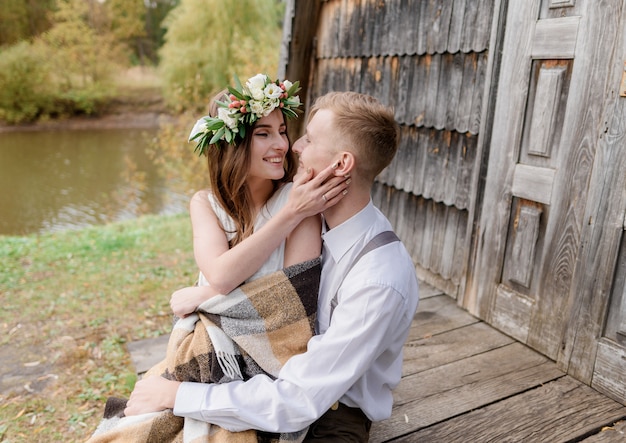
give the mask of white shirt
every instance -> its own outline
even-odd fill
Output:
[[[418,302],[418,287],[413,261],[400,241],[384,245],[364,255],[347,276],[343,275],[368,241],[380,232],[391,229],[390,222],[370,202],[363,210],[345,222],[323,234],[324,248],[317,323],[318,334],[309,341],[307,351],[290,359],[281,370],[276,380],[260,374],[245,382],[237,381],[221,384],[182,383],[177,393],[174,415],[191,417],[213,423],[232,431],[258,429],[273,432],[293,432],[303,429],[322,415],[337,399],[349,406],[361,408],[373,422],[390,417],[393,400],[392,389],[400,382],[402,367],[402,351]],[[330,302],[337,289],[339,302],[329,325]]]

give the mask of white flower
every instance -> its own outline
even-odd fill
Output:
[[[236,128],[238,123],[237,119],[232,117],[232,110],[225,108],[220,107],[218,110],[218,118],[223,121],[226,125],[228,127],[231,129],[235,129]]]
[[[249,103],[250,108],[251,112],[259,116],[263,113],[264,109],[263,107],[263,103],[260,101],[255,100],[251,100]]]
[[[188,138],[188,140],[190,140],[195,136],[200,133],[205,135],[208,131],[208,125],[204,118],[202,118],[198,120],[197,121],[192,129]]]
[[[263,74],[257,74],[256,76],[252,77],[246,82],[246,86],[250,92],[251,96],[256,100],[262,100],[264,97],[263,89],[264,89],[267,82],[267,77]]]
[[[267,116],[277,107],[279,103],[279,99],[268,99],[263,105],[263,116]]]
[[[284,80],[283,83],[284,86],[286,91],[287,91],[292,87],[293,83],[288,80]]]
[[[266,97],[270,99],[277,99],[282,95],[283,91],[280,87],[273,83],[269,83],[265,88],[264,91],[265,98]]]

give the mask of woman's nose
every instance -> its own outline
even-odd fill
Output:
[[[282,137],[278,140],[277,144],[277,148],[283,151],[287,151],[289,148],[289,142],[283,138]]]

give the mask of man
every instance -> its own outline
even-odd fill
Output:
[[[336,175],[350,176],[352,182],[349,192],[335,205],[324,211],[325,229],[316,334],[309,342],[306,352],[291,358],[281,370],[276,381],[264,375],[257,375],[249,380],[217,384],[180,383],[153,376],[138,383],[128,403],[127,415],[172,408],[175,415],[203,420],[233,431],[255,429],[271,432],[294,432],[310,426],[306,441],[368,441],[371,422],[390,417],[393,400],[391,391],[400,381],[402,365],[402,350],[418,301],[418,286],[412,261],[404,246],[398,241],[383,244],[358,257],[378,233],[392,230],[389,221],[372,204],[370,194],[374,178],[390,163],[397,149],[399,134],[392,111],[370,96],[351,92],[328,94],[319,98],[312,108],[305,135],[292,146],[300,157],[300,166],[316,173],[333,164]],[[329,191],[324,199],[334,198],[335,191]]]

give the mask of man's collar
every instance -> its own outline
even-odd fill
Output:
[[[358,240],[364,236],[375,217],[375,209],[371,200],[363,209],[353,216],[339,225],[329,231],[324,223],[324,232],[322,236],[324,243],[331,254],[335,262],[338,262],[345,254]]]

